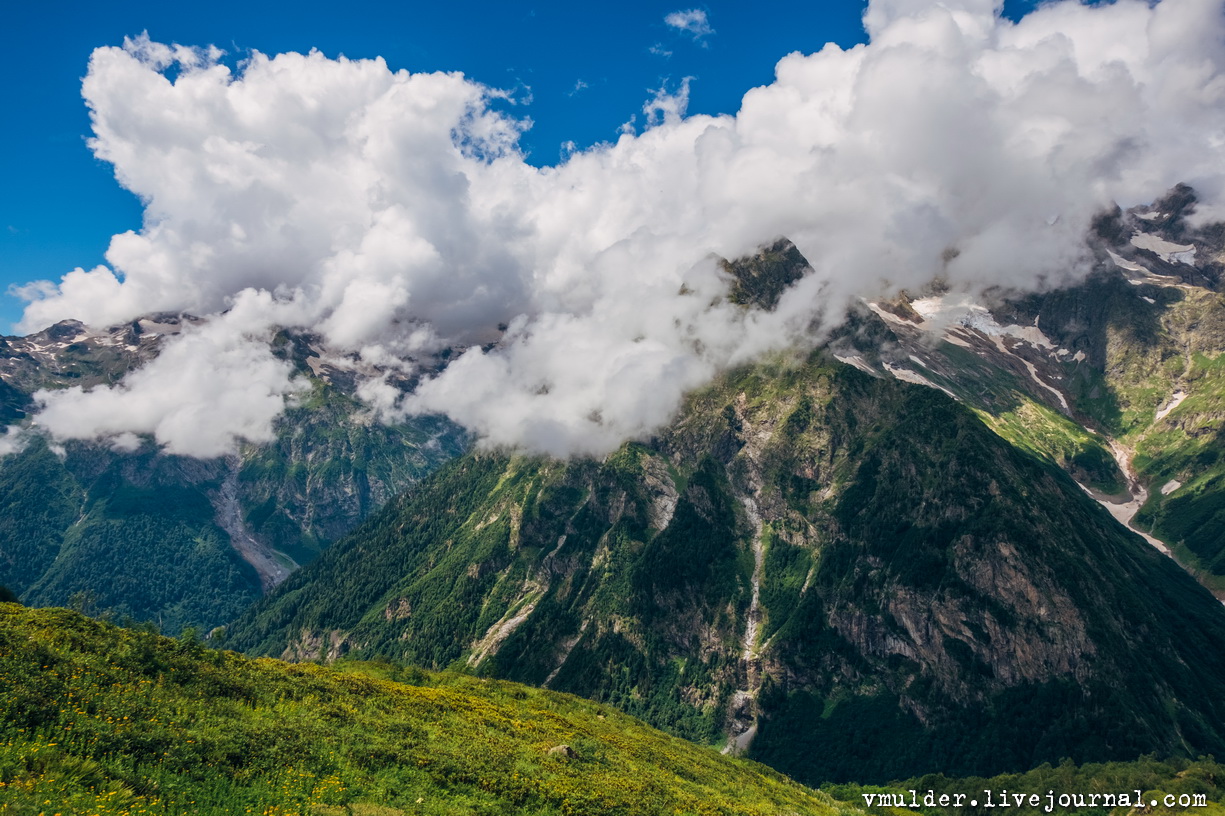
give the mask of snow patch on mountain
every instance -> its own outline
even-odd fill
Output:
[[[1137,233],[1130,238],[1130,243],[1137,248],[1151,251],[1167,263],[1173,263],[1194,264],[1196,249],[1195,245],[1188,245],[1176,244],[1149,233]]]
[[[1166,402],[1157,409],[1155,416],[1155,421],[1160,421],[1168,415],[1182,403],[1189,396],[1186,392],[1179,390],[1174,393]]]

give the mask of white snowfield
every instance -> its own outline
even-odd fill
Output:
[[[1195,257],[1196,249],[1194,245],[1182,245],[1173,243],[1147,233],[1137,233],[1130,238],[1130,243],[1137,248],[1151,251],[1167,263],[1176,263],[1193,264]]]
[[[1123,258],[1111,250],[1107,250],[1108,254],[1116,266],[1126,271],[1134,272],[1143,274],[1147,274],[1148,270],[1136,263]]]
[[[1057,346],[1036,326],[1000,325],[986,308],[963,297],[934,296],[913,301],[910,306],[925,319],[920,327],[929,330],[938,327],[957,325],[976,330],[988,336],[1011,336],[1025,341],[1036,347],[1054,350]]]

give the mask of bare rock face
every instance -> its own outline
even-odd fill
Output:
[[[650,526],[659,532],[665,529],[673,518],[679,498],[679,494],[672,476],[668,473],[665,462],[655,459],[648,459],[643,468],[643,483],[652,496],[650,511]]]
[[[298,662],[309,661],[335,661],[348,652],[349,644],[346,634],[338,630],[322,631],[303,628],[295,639],[290,643],[279,657],[283,660]]]

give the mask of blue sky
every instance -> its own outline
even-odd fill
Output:
[[[251,2],[74,4],[10,4],[0,35],[0,70],[6,78],[7,127],[0,128],[0,287],[40,279],[55,280],[74,267],[100,264],[111,235],[141,226],[141,204],[115,182],[111,166],[95,159],[85,145],[90,123],[79,89],[91,50],[146,31],[154,41],[220,46],[234,62],[254,50],[270,54],[315,48],[329,56],[384,57],[391,68],[414,71],[458,70],[487,85],[530,93],[530,103],[514,109],[534,122],[521,143],[534,165],[556,164],[567,140],[581,148],[616,137],[619,127],[640,111],[652,90],[691,75],[690,113],[735,112],[746,89],[772,81],[775,62],[790,51],[814,52],[831,40],[846,48],[863,40],[861,0],[804,3],[778,2],[705,4],[642,2],[615,5],[562,3],[445,5],[437,3],[302,2],[266,8]],[[704,12],[713,33],[701,37],[665,24],[667,14],[696,8]],[[22,305],[15,297],[0,296],[0,332],[8,332]],[[1033,4],[1026,0],[1005,7],[1011,17]]]

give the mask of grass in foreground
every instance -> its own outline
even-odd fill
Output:
[[[122,629],[63,610],[0,604],[0,815],[93,814],[104,816],[147,814],[365,816],[469,814],[695,814],[826,814],[855,812],[758,764],[734,760],[662,733],[612,709],[574,697],[507,683],[366,664],[333,667],[255,660],[142,631]]]

